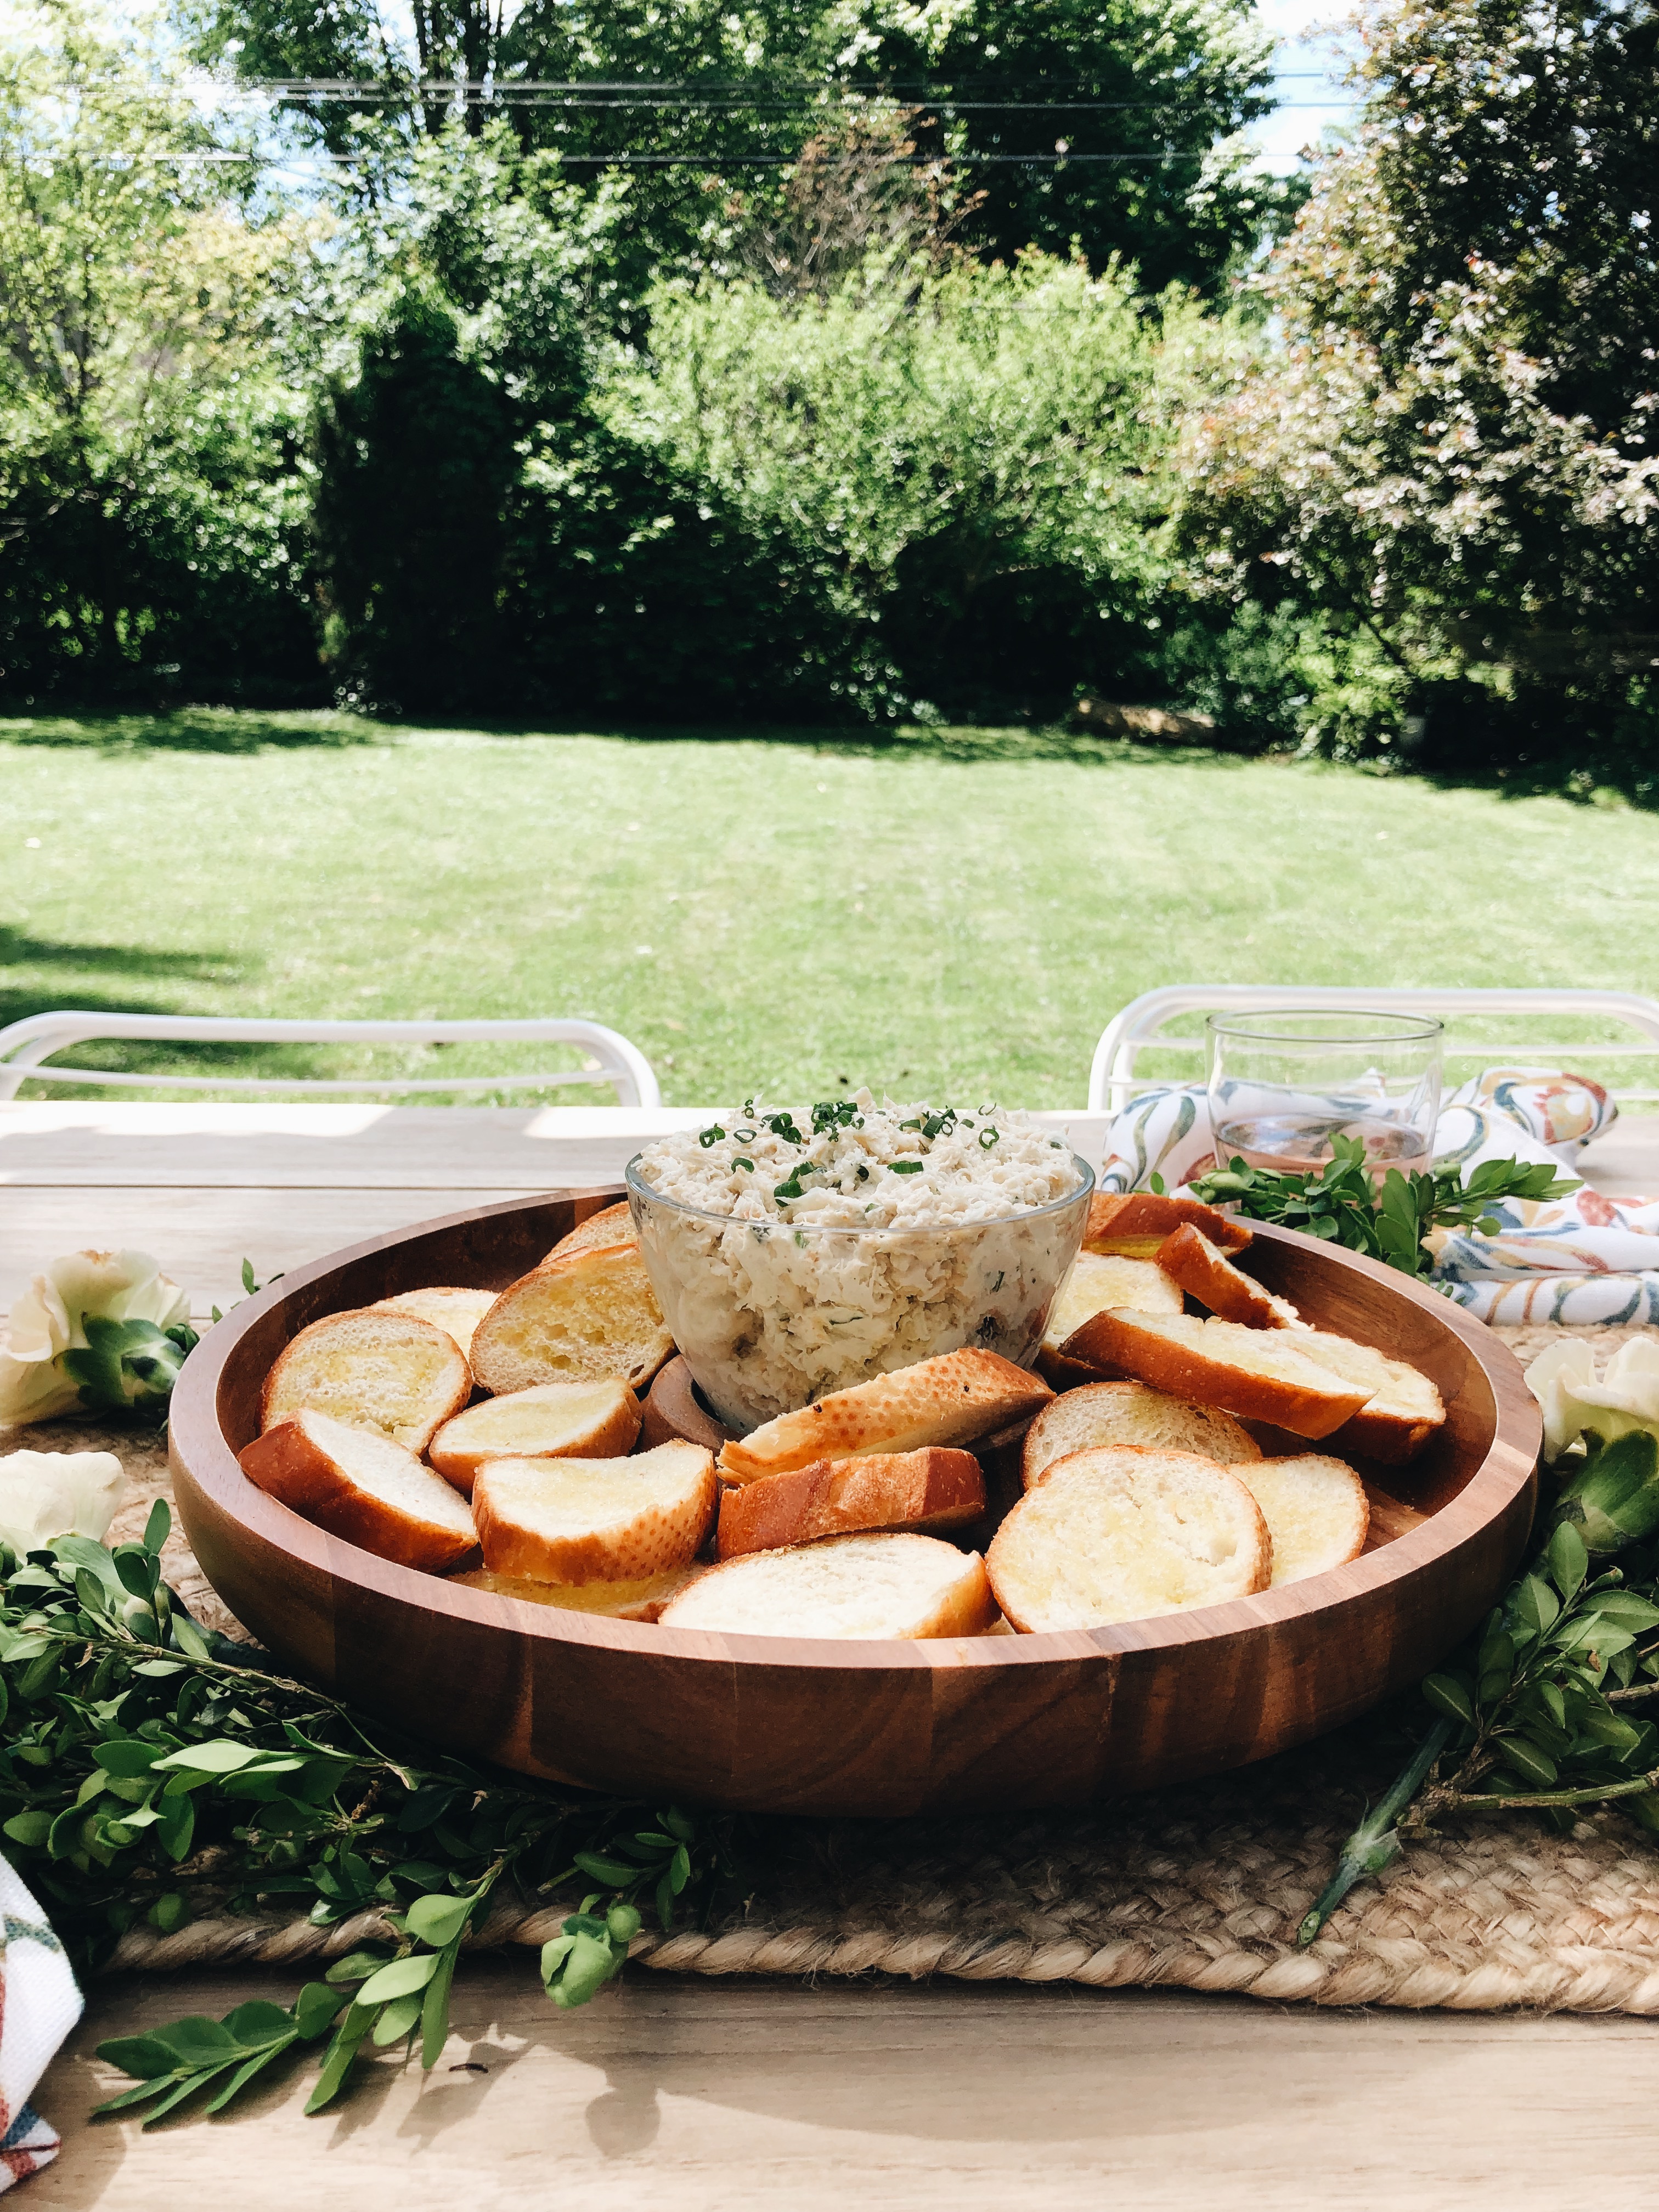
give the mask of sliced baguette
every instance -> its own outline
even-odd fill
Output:
[[[720,1559],[781,1548],[836,1534],[880,1529],[932,1532],[967,1525],[985,1511],[987,1493],[979,1461],[966,1450],[932,1448],[902,1454],[875,1454],[836,1461],[819,1461],[808,1467],[726,1489],[720,1500],[717,1546]]]
[[[714,1516],[716,1486],[712,1455],[694,1444],[670,1443],[634,1456],[590,1460],[521,1457],[495,1460],[480,1468],[473,1488],[473,1507],[485,1567],[495,1573],[546,1583],[571,1584],[638,1579],[690,1565]]]
[[[367,1309],[328,1316],[300,1332],[281,1354],[264,1381],[261,1407],[261,1428],[270,1428],[304,1409],[314,1410],[354,1427],[378,1431],[418,1455],[439,1427],[467,1404],[473,1383],[469,1364],[450,1333],[412,1315]]]
[[[1196,1200],[1137,1191],[1125,1194],[1097,1193],[1092,1199],[1084,1240],[1084,1250],[1153,1260],[1164,1239],[1181,1224],[1189,1224],[1201,1230],[1223,1253],[1243,1251],[1252,1240],[1248,1224]]]
[[[478,1402],[445,1424],[434,1436],[426,1454],[432,1467],[464,1492],[471,1494],[478,1469],[489,1461],[509,1457],[576,1457],[605,1459],[629,1453],[640,1433],[641,1417],[638,1398],[625,1382],[549,1383]]]
[[[1226,1465],[1261,1459],[1260,1447],[1229,1413],[1214,1408],[1185,1404],[1138,1381],[1097,1382],[1066,1393],[1042,1410],[1028,1431],[1022,1452],[1023,1486],[1029,1491],[1055,1462],[1075,1452],[1097,1446],[1125,1445],[1194,1454]]]
[[[605,1208],[586,1218],[559,1241],[547,1255],[548,1260],[567,1257],[579,1251],[637,1243],[629,1204],[625,1200]]]
[[[243,1472],[255,1486],[331,1533],[398,1565],[441,1572],[477,1553],[477,1532],[465,1499],[404,1447],[379,1434],[307,1408],[269,1429],[239,1455]]]
[[[1267,1522],[1239,1472],[1193,1454],[1129,1447],[1096,1447],[1058,1461],[1006,1517],[987,1553],[988,1574],[1002,1613],[1022,1633],[1094,1627],[1224,1601],[1266,1589],[1272,1575],[1272,1547]]]
[[[1096,1313],[1114,1309],[1179,1313],[1184,1310],[1182,1288],[1154,1261],[1080,1252],[1052,1304],[1043,1338],[1043,1349],[1054,1352]]]
[[[1297,1351],[1336,1377],[1370,1391],[1364,1407],[1331,1437],[1336,1444],[1391,1466],[1413,1460],[1444,1421],[1445,1407],[1436,1386],[1418,1370],[1346,1338],[1322,1332],[1297,1331],[1294,1340]]]
[[[1255,1498],[1267,1523],[1272,1541],[1273,1587],[1316,1575],[1358,1557],[1365,1547],[1370,1520],[1370,1504],[1361,1479],[1340,1459],[1310,1454],[1241,1463],[1233,1470]]]
[[[617,1380],[643,1386],[675,1350],[637,1249],[633,1244],[611,1244],[550,1258],[503,1291],[475,1332],[471,1357],[479,1385],[496,1395],[550,1382]]]
[[[724,1480],[739,1483],[799,1468],[822,1459],[836,1459],[872,1453],[906,1453],[930,1446],[963,1447],[1033,1414],[1054,1395],[1045,1382],[999,1355],[980,1349],[961,1349],[878,1376],[775,1419],[721,1449],[719,1468]]]
[[[625,1620],[650,1623],[657,1620],[667,1603],[707,1568],[690,1565],[633,1580],[556,1584],[477,1570],[447,1577],[453,1583],[523,1601]]]
[[[434,1286],[407,1292],[378,1302],[365,1310],[401,1312],[432,1323],[451,1335],[464,1356],[467,1355],[477,1325],[495,1301],[496,1292],[451,1286]]]
[[[665,1607],[661,1626],[736,1634],[817,1638],[932,1638],[981,1634],[994,1624],[996,1613],[981,1558],[932,1537],[912,1534],[847,1534],[792,1549],[753,1553],[715,1566]]]
[[[1291,1302],[1271,1293],[1237,1267],[1197,1228],[1187,1222],[1174,1231],[1159,1249],[1157,1264],[1167,1277],[1217,1317],[1258,1328],[1285,1328],[1301,1326],[1298,1310]]]
[[[1067,1356],[1111,1367],[1190,1403],[1218,1407],[1237,1416],[1273,1422],[1296,1435],[1318,1440],[1328,1436],[1358,1413],[1370,1393],[1305,1356],[1302,1332],[1259,1330],[1221,1320],[1115,1311],[1096,1316],[1062,1348]]]

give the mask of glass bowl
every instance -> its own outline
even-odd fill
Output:
[[[1036,1359],[1051,1304],[1083,1242],[1095,1177],[1086,1162],[1073,1155],[1080,1182],[1066,1196],[1000,1219],[925,1227],[873,1229],[739,1219],[694,1208],[659,1194],[640,1176],[638,1155],[626,1169],[627,1197],[644,1263],[670,1331],[707,1403],[723,1422],[741,1433],[837,1390],[963,1346],[981,1346],[1025,1367]]]

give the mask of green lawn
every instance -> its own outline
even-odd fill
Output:
[[[851,736],[547,735],[388,728],[338,715],[193,714],[157,720],[0,722],[0,1020],[55,1006],[319,1016],[592,1014],[623,1030],[655,1062],[670,1100],[708,1102],[757,1086],[800,1100],[860,1079],[914,1094],[1059,1106],[1083,1101],[1091,1048],[1105,1018],[1141,989],[1186,979],[1369,984],[1528,982],[1659,988],[1659,819],[1615,802],[1510,796],[1304,763],[1252,762],[1012,732],[912,732],[884,743]],[[471,1066],[458,1053],[415,1072]]]

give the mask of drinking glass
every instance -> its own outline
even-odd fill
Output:
[[[1209,1104],[1216,1164],[1224,1169],[1237,1156],[1254,1166],[1282,1172],[1316,1171],[1332,1158],[1331,1139],[1337,1134],[1362,1140],[1370,1172],[1379,1180],[1389,1169],[1425,1170],[1431,1160],[1442,1082],[1442,1024],[1433,1018],[1340,1010],[1285,1011],[1211,1015],[1206,1023]]]

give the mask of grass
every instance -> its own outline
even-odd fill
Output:
[[[623,1030],[647,1052],[672,1102],[709,1103],[756,1087],[801,1101],[864,1079],[918,1097],[1077,1105],[1100,1027],[1130,997],[1161,981],[1210,980],[1376,985],[1421,982],[1659,988],[1659,819],[1617,802],[1454,788],[1317,764],[1158,751],[1058,733],[918,731],[885,740],[833,733],[592,735],[390,728],[343,715],[196,714],[155,719],[0,721],[0,1022],[54,1006],[297,1016],[591,1014]],[[414,1072],[458,1072],[476,1064],[459,1052]]]

